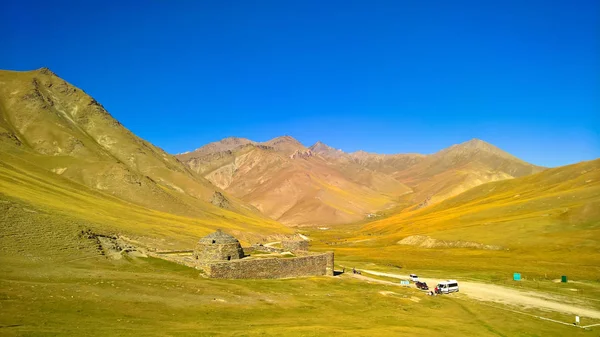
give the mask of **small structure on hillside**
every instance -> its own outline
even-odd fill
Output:
[[[200,270],[204,277],[226,279],[267,279],[297,277],[325,275],[334,276],[334,252],[308,252],[308,241],[302,240],[298,237],[289,237],[281,242],[281,247],[273,247],[269,244],[264,245],[258,244],[243,248],[237,238],[218,230],[200,239],[193,250],[175,251],[148,252],[149,256],[156,257]]]
[[[200,262],[211,262],[235,260],[240,259],[244,257],[244,252],[239,241],[234,237],[223,232],[220,229],[215,232],[204,237],[199,240],[193,252],[193,257]]]

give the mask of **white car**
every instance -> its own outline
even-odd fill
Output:
[[[456,280],[446,280],[448,281],[441,282],[437,285],[437,289],[438,287],[440,293],[444,293],[447,294],[453,292],[459,292],[459,288],[458,283]]]
[[[415,282],[419,281],[419,277],[415,274],[410,274],[409,277],[411,281]]]

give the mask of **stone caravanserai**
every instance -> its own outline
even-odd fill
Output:
[[[242,247],[239,241],[234,237],[218,229],[217,231],[201,238],[197,243],[194,250],[184,251],[177,251],[155,252],[150,255],[201,270],[206,277],[226,279],[265,279],[328,275],[332,276],[334,272],[334,252],[321,253],[308,251],[308,241],[300,238],[289,238],[280,242],[280,247],[269,245],[255,244],[249,247]]]

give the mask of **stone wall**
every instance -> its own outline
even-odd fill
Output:
[[[326,275],[330,276],[334,276],[334,253],[332,252],[327,252],[323,254],[326,256]]]
[[[256,250],[255,247],[242,247],[244,254],[244,256],[251,255],[251,253],[252,253]]]
[[[191,255],[189,256],[183,256],[175,254],[161,253],[157,253],[148,251],[146,254],[152,257],[161,259],[176,263],[182,265],[193,268],[197,268],[197,263],[195,259]]]
[[[205,265],[203,268],[207,276],[212,278],[231,279],[266,279],[296,277],[306,276],[333,275],[333,252],[290,258],[273,258],[241,260],[237,260],[225,262],[218,262]]]
[[[284,251],[288,251],[292,252],[299,251],[308,251],[309,246],[309,242],[305,240],[291,240],[289,241],[282,241],[281,244]]]
[[[251,246],[253,247],[255,251],[259,251],[276,253],[280,253],[284,251],[283,249],[275,247],[267,246],[256,244],[255,244]]]

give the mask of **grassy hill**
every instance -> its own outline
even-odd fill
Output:
[[[9,336],[32,335],[82,335],[157,336],[171,335],[186,336],[232,334],[252,336],[296,336],[342,334],[352,336],[393,334],[454,335],[458,333],[481,336],[514,335],[522,333],[539,334],[546,336],[587,335],[584,330],[551,323],[463,298],[425,296],[416,289],[368,283],[346,277],[318,277],[277,280],[224,280],[204,279],[195,270],[158,259],[126,257],[120,260],[111,260],[99,254],[94,242],[79,234],[83,230],[111,223],[115,219],[104,219],[106,214],[86,220],[72,209],[60,214],[53,208],[38,207],[20,200],[2,196],[0,203],[0,297],[2,308],[0,319],[0,334]],[[163,225],[180,224],[169,227],[153,226],[141,229],[167,238],[176,237],[183,226],[180,218],[155,220]],[[115,216],[128,209],[125,217],[145,212],[129,204],[113,211]],[[569,319],[562,314],[544,314],[563,321]],[[82,203],[91,215],[99,207]],[[102,201],[86,195],[76,195],[76,199],[90,198],[94,203]],[[167,215],[150,212],[148,219]],[[64,196],[73,191],[59,190]]]
[[[368,283],[343,276],[278,280],[223,280],[203,279],[196,270],[152,258],[127,258],[112,260],[100,255],[93,241],[80,234],[81,230],[103,228],[108,224],[122,227],[129,217],[156,222],[134,230],[139,230],[168,239],[164,247],[179,248],[167,243],[179,237],[182,229],[192,229],[183,219],[126,205],[112,204],[110,198],[97,198],[91,195],[79,195],[67,189],[49,189],[48,193],[72,194],[64,203],[78,202],[82,209],[71,208],[62,212],[4,196],[0,200],[0,297],[2,308],[0,319],[0,334],[9,336],[30,335],[82,335],[158,336],[171,335],[186,336],[230,334],[253,336],[296,336],[342,334],[349,336],[367,336],[390,334],[455,335],[460,333],[480,336],[517,335],[570,336],[589,335],[589,331],[553,323],[461,297],[450,296],[436,297],[425,296],[416,289]],[[545,317],[567,321],[571,318],[560,314],[544,313]],[[48,187],[40,184],[35,191]],[[91,204],[81,202],[88,197]],[[115,222],[117,216],[123,218],[121,222]]]
[[[289,232],[287,228],[265,217],[253,207],[234,197],[224,193],[228,201],[225,209],[210,203],[212,195],[221,190],[164,151],[136,136],[109,115],[99,103],[79,89],[61,79],[47,69],[27,72],[0,71],[0,198],[22,201],[51,213],[62,214],[99,225],[104,230],[145,236],[189,243],[200,235],[221,226],[241,234],[248,231],[250,237]]]
[[[336,248],[350,256],[358,256],[372,260],[394,261],[416,269],[430,269],[451,270],[456,273],[485,270],[493,274],[503,273],[508,276],[511,271],[525,270],[533,275],[551,275],[556,278],[564,273],[587,279],[596,279],[599,274],[600,248],[600,159],[552,169],[520,178],[487,183],[427,208],[401,212],[383,219],[350,228],[341,227],[327,233],[315,232],[323,242],[340,244]],[[414,245],[400,245],[398,241],[418,235],[425,236],[444,244],[428,248],[417,238]],[[501,250],[469,249],[465,243],[475,243],[491,246],[500,246]]]

